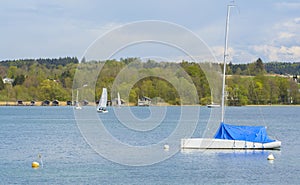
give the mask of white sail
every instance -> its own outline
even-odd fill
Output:
[[[107,104],[107,89],[105,88],[103,88],[101,96],[97,109],[98,112],[107,112],[106,108]]]
[[[77,88],[76,100],[75,103],[75,109],[80,110],[81,108],[80,104],[79,103],[79,97],[78,99],[79,93]]]
[[[117,98],[117,102],[118,106],[121,106],[121,101],[119,92],[118,91]]]

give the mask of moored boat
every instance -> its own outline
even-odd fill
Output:
[[[225,84],[226,66],[228,54],[227,50],[228,48],[228,37],[229,25],[230,9],[236,5],[227,5],[227,14],[225,34],[225,40],[223,68],[222,92],[221,113],[221,123],[219,128],[214,137],[215,138],[187,138],[181,139],[181,148],[184,149],[279,149],[281,146],[281,141],[275,140],[270,139],[267,134],[265,127],[261,126],[240,126],[225,124],[224,122],[225,108]]]

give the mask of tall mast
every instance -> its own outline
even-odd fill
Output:
[[[227,8],[227,17],[226,21],[225,38],[224,52],[223,65],[223,73],[222,90],[222,95],[221,106],[222,110],[221,117],[221,122],[224,122],[225,106],[225,82],[226,68],[228,53],[228,39],[229,27],[230,9],[235,6],[233,5],[228,5]]]
[[[77,87],[76,101],[77,104],[78,102],[78,97],[79,99],[78,95],[79,97],[78,93],[79,95],[78,89]]]

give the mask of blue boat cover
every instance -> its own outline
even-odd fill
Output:
[[[221,123],[219,128],[215,135],[215,138],[218,139],[238,140],[241,140],[253,142],[266,143],[276,141],[271,139],[270,139],[267,134],[266,129],[264,126],[238,126]]]

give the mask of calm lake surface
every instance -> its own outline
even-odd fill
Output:
[[[226,112],[226,122],[233,124],[251,124],[256,121],[258,125],[263,125],[268,127],[267,131],[270,136],[282,141],[282,147],[280,151],[209,151],[200,151],[196,150],[188,151],[180,151],[171,157],[155,164],[143,166],[129,166],[111,161],[103,157],[93,150],[82,135],[77,125],[72,107],[0,107],[0,184],[138,184],[300,184],[300,144],[299,140],[300,132],[300,107],[295,106],[277,106],[255,107],[227,107]],[[154,144],[169,136],[176,127],[176,122],[179,118],[180,107],[165,107],[167,114],[162,123],[152,130],[146,131],[134,131],[119,123],[111,107],[108,113],[99,116],[108,131],[116,138],[130,145],[149,145]],[[193,136],[199,138],[205,127],[203,123],[207,122],[211,110],[205,107],[200,107],[200,120]],[[146,119],[152,115],[148,107],[131,107],[131,112],[140,119]],[[30,164],[34,161],[39,161],[37,155],[41,153],[43,166],[38,169],[32,169]],[[273,162],[268,161],[267,157],[271,152],[276,157]],[[127,157],[125,153],[119,153],[116,148],[117,155]],[[84,109],[96,110],[94,107],[84,107]],[[136,160],[142,160],[144,156],[142,155]],[[152,109],[161,109],[161,107],[152,107]],[[180,141],[176,144],[180,147]],[[122,111],[122,108],[117,111]]]

